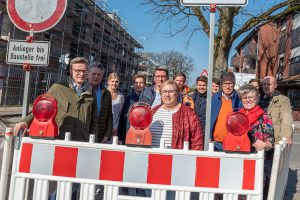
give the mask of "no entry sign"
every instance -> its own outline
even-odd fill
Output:
[[[51,28],[57,24],[62,17],[66,9],[67,0],[7,0],[7,10],[10,18],[14,25],[20,29],[26,32],[40,32],[45,31]]]

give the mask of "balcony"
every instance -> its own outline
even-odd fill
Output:
[[[256,58],[257,56],[257,43],[249,43],[248,45],[244,46],[243,50],[243,54],[244,53],[246,57]]]
[[[298,27],[298,28],[292,31],[292,37],[291,44],[291,48],[294,48],[300,46],[300,27]]]
[[[255,68],[256,66],[256,58],[250,57],[240,57],[234,56],[236,57],[232,57],[231,62],[231,66],[237,68],[241,68],[243,70],[245,68]]]

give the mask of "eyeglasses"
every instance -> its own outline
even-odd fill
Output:
[[[241,100],[244,101],[249,100],[253,101],[255,97],[256,96],[245,96],[247,97],[242,97]]]
[[[81,73],[86,74],[87,72],[87,70],[82,70],[72,69],[76,74],[80,74]]]
[[[162,89],[161,94],[165,95],[166,94],[174,94],[178,91],[176,90],[163,90]]]

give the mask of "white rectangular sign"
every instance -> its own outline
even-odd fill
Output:
[[[7,46],[6,62],[9,64],[13,64],[22,65],[25,63],[32,64],[30,65],[46,66],[49,64],[50,42],[42,41],[36,41],[32,42],[32,43],[21,40],[10,40]]]
[[[185,6],[207,6],[211,4],[216,4],[218,6],[243,6],[247,5],[247,0],[181,0],[181,3]]]

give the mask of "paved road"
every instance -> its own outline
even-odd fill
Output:
[[[300,200],[300,155],[299,157],[300,151],[300,121],[296,122],[295,121],[296,126],[292,148],[290,167],[288,181],[287,187],[285,195],[284,200]],[[2,116],[2,120],[4,115],[8,115],[8,114],[12,115],[9,118],[5,118],[3,121],[7,123],[7,119],[10,121],[10,125],[11,125],[15,122],[19,121],[20,117],[14,115],[20,113],[20,108],[17,107],[9,108],[4,109],[0,107],[0,122]],[[1,173],[2,153],[3,153],[1,147],[1,137],[0,140],[0,171]],[[0,123],[0,132],[4,131],[5,130],[3,126],[4,125]]]

